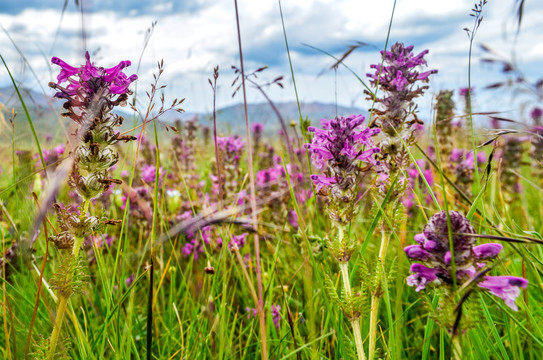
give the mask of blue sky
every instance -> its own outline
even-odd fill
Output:
[[[234,77],[231,65],[239,65],[234,6],[231,0],[155,1],[112,1],[104,0],[85,1],[83,19],[73,0],[69,1],[63,19],[61,13],[64,1],[55,0],[32,0],[22,1],[0,0],[0,24],[7,30],[0,32],[0,52],[19,81],[38,90],[52,80],[58,71],[49,65],[50,56],[57,56],[76,66],[83,62],[82,24],[84,23],[87,36],[86,46],[97,64],[106,67],[126,59],[132,60],[134,73],[142,52],[146,31],[156,21],[149,43],[141,58],[139,88],[147,91],[158,61],[165,61],[164,83],[168,85],[165,96],[186,98],[185,107],[187,111],[211,111],[212,95],[207,79],[212,76],[214,66],[219,65],[220,71],[217,105],[222,107],[242,100],[239,95],[233,99],[230,85]],[[356,41],[368,43],[368,47],[357,50],[345,63],[364,79],[370,64],[380,61],[378,52],[384,45],[393,5],[393,0],[377,2],[353,0],[284,0],[282,4],[284,17],[299,94],[302,101],[335,102],[367,108],[360,82],[344,67],[335,72],[325,70],[334,62],[331,58],[302,44],[309,44],[338,56]],[[473,18],[469,16],[473,1],[398,0],[391,32],[391,43],[397,41],[415,45],[415,51],[430,50],[427,60],[430,68],[439,68],[439,74],[432,79],[430,93],[436,94],[440,89],[457,89],[467,85],[468,48],[469,42],[463,27],[473,27]],[[542,34],[543,1],[527,0],[524,19],[519,38],[514,43],[513,0],[490,0],[483,10],[484,18],[475,40],[472,80],[476,90],[503,78],[498,69],[481,64],[479,44],[484,43],[508,58],[514,55],[519,66],[528,78],[543,78],[543,38]],[[274,101],[291,101],[295,99],[277,1],[259,0],[239,0],[241,28],[246,71],[266,65],[270,66],[260,78],[263,82],[285,75],[285,89],[271,88],[269,92]],[[496,94],[480,91],[476,99],[475,110],[513,111],[519,108],[504,94],[502,101],[496,101]],[[421,102],[421,118],[431,118],[431,95]],[[265,101],[256,90],[249,89],[248,96],[250,102]],[[28,62],[34,73],[27,66],[7,35],[11,37]],[[10,82],[3,68],[0,72],[0,86]]]

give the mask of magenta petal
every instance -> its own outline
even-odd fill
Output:
[[[407,256],[412,259],[424,261],[430,259],[431,255],[428,251],[424,250],[420,245],[411,245],[406,247],[405,246],[404,250]]]
[[[473,251],[475,255],[478,259],[486,259],[496,257],[500,253],[503,248],[504,247],[500,244],[494,243],[490,243],[486,244],[484,244],[477,246],[473,247]]]
[[[426,238],[423,233],[419,233],[421,234],[416,234],[414,237],[414,239],[417,243],[422,244],[426,241]]]
[[[67,80],[69,77],[74,75],[78,73],[79,69],[68,64],[62,60],[57,57],[53,57],[51,60],[52,63],[61,67],[61,70],[58,76],[57,75],[57,80],[59,84]]]
[[[409,286],[416,286],[416,291],[418,292],[425,289],[426,284],[433,282],[438,280],[437,276],[438,270],[431,268],[429,268],[421,264],[415,263],[411,266],[410,270],[413,274],[409,276],[406,280]]]
[[[485,280],[479,283],[478,286],[486,289],[492,294],[499,297],[504,300],[505,304],[515,311],[519,311],[515,303],[516,298],[520,295],[520,288],[526,288],[528,284],[527,280],[523,278],[511,276],[485,276]]]

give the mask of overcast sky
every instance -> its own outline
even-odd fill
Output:
[[[157,61],[164,60],[165,68],[163,79],[168,88],[165,96],[186,98],[185,107],[187,111],[211,111],[213,94],[207,80],[212,75],[214,66],[220,66],[218,107],[241,101],[240,93],[233,99],[230,85],[234,78],[231,65],[239,65],[234,0],[151,1],[147,0],[115,1],[103,0],[85,1],[83,18],[74,1],[70,0],[62,18],[63,0],[0,0],[0,23],[4,28],[0,35],[0,52],[17,79],[30,87],[52,93],[45,85],[55,78],[59,68],[49,66],[51,56],[58,56],[74,66],[83,63],[82,24],[86,31],[86,46],[98,66],[110,67],[122,60],[131,60],[133,65],[127,72],[135,72],[142,52],[139,89],[148,90]],[[299,95],[302,101],[335,102],[367,108],[360,82],[343,66],[337,72],[325,71],[333,63],[333,59],[304,45],[308,44],[338,56],[358,40],[370,45],[349,56],[345,63],[364,79],[370,64],[379,62],[378,49],[383,49],[394,1],[326,0],[283,0],[282,5],[284,18]],[[428,65],[440,71],[432,78],[430,92],[434,94],[443,89],[457,89],[468,85],[468,37],[463,28],[473,28],[472,0],[398,0],[391,31],[389,45],[396,41],[414,45],[416,53],[429,48]],[[475,38],[472,79],[477,97],[475,109],[508,111],[514,108],[507,96],[497,101],[496,92],[489,95],[477,91],[487,84],[503,79],[498,69],[481,64],[479,45],[483,43],[509,58],[514,54],[518,65],[529,79],[543,78],[543,0],[526,0],[525,14],[518,39],[515,44],[514,0],[489,0],[483,11],[484,19]],[[278,2],[271,0],[238,0],[246,72],[266,65],[270,67],[260,76],[263,82],[285,75],[285,89],[271,88],[269,92],[275,101],[293,101],[295,97],[285,45]],[[257,91],[249,88],[248,98],[251,103],[265,101]],[[147,47],[143,50],[146,31],[156,22]],[[10,84],[3,67],[0,71],[0,86]],[[25,57],[37,77],[26,66],[8,34]],[[425,97],[421,109],[429,109],[431,97]],[[427,110],[421,117],[426,119],[431,116]]]

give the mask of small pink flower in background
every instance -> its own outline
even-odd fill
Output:
[[[156,168],[154,165],[145,164],[140,170],[141,178],[144,182],[148,184],[152,184],[155,182]],[[160,168],[159,169],[159,181],[160,183],[163,177],[163,171],[162,167]]]
[[[472,96],[473,94],[473,89],[472,87],[470,92],[470,89],[471,88],[465,87],[459,89],[459,95],[463,97],[467,96],[469,92]]]
[[[239,235],[234,235],[231,240],[228,244],[229,251],[230,250],[231,250],[234,245],[235,245],[240,249],[245,245],[247,236],[249,234],[245,233],[243,233]]]
[[[251,317],[256,318],[258,313],[256,308],[254,308],[246,307],[247,317],[249,319],[251,319]]]
[[[543,109],[539,108],[540,107],[535,107],[530,113],[530,115],[534,123],[534,124],[538,125],[540,124],[543,117]]]
[[[263,130],[264,126],[262,123],[253,123],[251,127],[252,132],[255,134],[261,134]]]
[[[272,303],[271,307],[272,319],[274,324],[277,329],[281,328],[280,327],[281,313],[280,315],[281,306],[279,305],[273,305]]]
[[[125,279],[125,283],[126,287],[130,287],[132,284],[135,278],[135,274],[133,272],[129,277]]]

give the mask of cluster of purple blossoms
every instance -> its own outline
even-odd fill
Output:
[[[61,71],[57,77],[58,83],[50,83],[49,85],[57,90],[55,97],[68,100],[68,104],[64,106],[68,111],[67,115],[79,124],[85,121],[84,117],[90,110],[92,118],[88,118],[85,120],[91,123],[94,119],[103,108],[121,104],[126,102],[127,96],[130,92],[128,88],[131,83],[137,79],[137,75],[132,75],[129,77],[123,73],[123,69],[131,65],[131,61],[122,61],[117,65],[111,68],[107,68],[97,67],[91,63],[89,53],[85,52],[86,64],[79,67],[73,67],[57,57],[52,58],[52,63],[61,67]],[[120,95],[116,100],[111,101],[111,94]],[[66,87],[60,85],[66,81],[69,83]]]
[[[234,161],[239,162],[239,158],[240,159],[245,147],[245,143],[240,137],[236,136],[232,136],[228,137],[217,137],[217,141],[219,149],[226,155]]]
[[[479,281],[477,285],[504,300],[507,306],[516,311],[518,310],[515,301],[520,293],[520,288],[527,288],[528,282],[525,278],[510,276],[478,276],[481,270],[486,266],[486,262],[496,258],[503,248],[499,243],[489,243],[476,246],[476,238],[470,235],[476,233],[469,220],[458,212],[454,211],[449,212],[451,226],[452,242],[455,249],[452,255],[449,244],[449,235],[446,212],[442,211],[432,216],[421,234],[414,235],[415,241],[419,244],[407,246],[404,250],[409,258],[422,262],[412,264],[410,270],[412,274],[407,279],[407,285],[416,287],[417,292],[424,290],[428,284],[443,285],[452,285],[453,277],[451,262],[454,257],[457,284],[461,285],[473,279]]]
[[[406,192],[402,198],[402,202],[406,209],[411,212],[416,206],[415,199],[415,193],[418,188],[424,195],[424,202],[427,204],[431,204],[433,200],[427,189],[427,187],[423,180],[423,177],[421,176],[414,163],[407,169],[408,181],[409,181],[408,188],[411,191]],[[431,167],[427,166],[427,162],[423,159],[416,160],[419,168],[420,168],[424,177],[430,186],[431,188],[434,183],[434,179]]]
[[[376,72],[367,74],[373,87],[382,91],[383,95],[380,97],[366,90],[369,99],[375,101],[374,118],[369,127],[379,127],[385,136],[378,145],[382,152],[375,158],[381,162],[377,170],[380,174],[379,192],[383,196],[388,192],[391,182],[401,170],[406,168],[411,161],[406,148],[416,142],[416,124],[422,125],[416,114],[416,105],[413,100],[422,95],[428,87],[427,85],[419,86],[419,82],[428,83],[430,75],[437,73],[437,70],[431,70],[420,73],[417,69],[428,64],[424,58],[428,50],[423,51],[416,55],[412,52],[413,46],[405,46],[401,43],[396,43],[387,51],[381,51],[385,63],[370,65]],[[392,200],[399,198],[403,193],[407,184],[404,177],[400,176],[398,183],[392,196]]]
[[[154,184],[155,180],[156,172],[156,165],[144,164],[142,168],[140,170],[140,176],[142,181],[149,185]],[[159,169],[159,184],[162,182],[163,178],[163,169],[161,166]]]
[[[290,208],[290,198],[289,183],[287,177],[288,172],[292,186],[296,189],[295,196],[299,203],[305,203],[312,195],[312,190],[303,188],[303,175],[296,164],[287,164],[285,172],[285,167],[282,163],[281,157],[274,160],[275,165],[269,168],[260,170],[256,173],[256,185],[260,198],[265,200],[266,214],[271,222],[278,223],[283,222],[286,215],[290,225],[296,228],[298,227],[296,212]]]
[[[65,145],[60,145],[52,149],[44,149],[43,152],[43,157],[46,164],[48,166],[56,164],[60,159],[63,154],[64,154],[66,149]],[[40,168],[41,167],[41,163],[39,163]]]
[[[222,181],[219,181],[217,174],[210,176],[214,183],[215,191],[216,195],[222,192],[218,188],[220,183],[223,187],[222,195],[232,195],[239,191],[239,187],[238,180],[240,176],[240,168],[239,168],[241,157],[245,148],[245,143],[239,136],[231,136],[227,137],[217,137],[217,144],[219,151],[219,159],[216,160],[221,168],[221,173]]]
[[[280,327],[281,313],[280,315],[281,306],[272,304],[271,306],[272,320],[276,328],[279,329]],[[257,309],[255,308],[246,307],[245,309],[247,313],[247,317],[248,319],[255,318],[257,317],[258,313]]]
[[[281,306],[279,305],[273,305],[272,303],[271,307],[272,319],[275,327],[278,329],[280,328],[280,324],[281,316],[280,312],[281,310]]]
[[[426,61],[423,57],[428,53],[428,49],[423,51],[417,55],[412,54],[413,46],[406,47],[401,43],[395,43],[388,52],[380,51],[384,58],[384,67],[380,64],[374,64],[370,66],[376,72],[367,75],[371,80],[371,84],[375,87],[379,86],[384,93],[384,97],[375,99],[383,107],[379,109],[375,109],[382,131],[391,136],[396,136],[396,132],[401,134],[406,120],[408,120],[409,116],[414,114],[414,108],[413,99],[423,94],[423,93],[429,86],[415,86],[418,81],[428,82],[430,75],[437,73],[437,70],[431,70],[420,73],[416,70],[419,66],[427,65]]]
[[[454,181],[457,187],[461,189],[464,194],[470,196],[472,191],[473,175],[475,168],[475,161],[474,152],[456,148],[453,148],[449,158],[449,163],[451,164],[451,168]],[[480,172],[482,165],[487,161],[485,152],[479,152],[477,155],[477,163]],[[456,192],[454,196],[460,196]]]
[[[530,113],[530,115],[535,125],[541,125],[541,124],[543,117],[543,109],[539,108],[540,107],[535,107]]]
[[[312,162],[317,169],[323,171],[324,175],[312,174],[311,178],[318,193],[327,197],[328,201],[328,213],[333,220],[341,224],[348,224],[355,212],[353,207],[358,194],[358,185],[364,170],[361,166],[361,162],[366,162],[369,166],[378,164],[373,156],[381,150],[374,145],[372,137],[381,131],[377,128],[371,129],[363,127],[362,124],[365,119],[363,115],[353,115],[346,117],[340,117],[329,120],[325,119],[321,120],[322,129],[310,126],[307,130],[315,134],[310,144],[305,144],[305,148],[311,153]]]
[[[61,67],[61,71],[57,77],[58,83],[52,82],[48,85],[56,90],[55,97],[67,100],[62,107],[68,112],[61,114],[70,118],[81,126],[76,130],[80,140],[80,144],[74,152],[74,170],[71,175],[69,182],[82,198],[88,200],[96,197],[109,189],[110,185],[121,181],[109,178],[108,170],[118,162],[118,153],[110,146],[118,142],[134,140],[133,136],[122,136],[114,128],[122,124],[123,118],[110,112],[114,107],[126,105],[128,95],[132,93],[127,87],[137,78],[136,74],[129,77],[122,70],[130,65],[130,61],[122,61],[116,66],[108,69],[96,66],[90,62],[90,55],[86,52],[86,64],[79,67],[73,67],[56,57],[51,58],[52,63]],[[65,87],[60,85],[66,81],[70,84]]]

